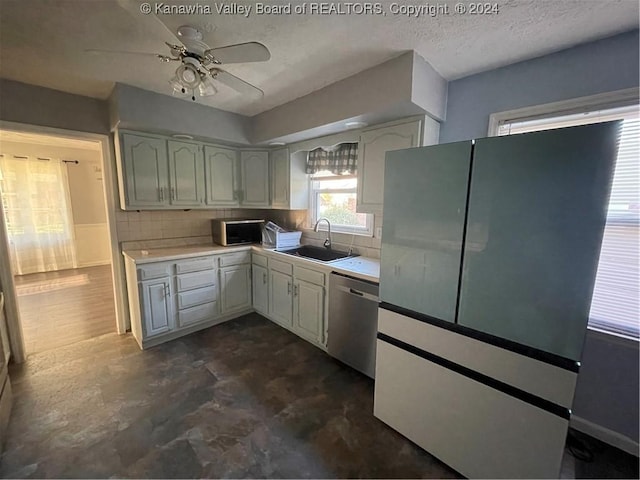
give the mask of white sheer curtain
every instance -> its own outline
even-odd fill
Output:
[[[40,159],[32,157],[19,157],[11,155],[1,155],[0,160],[0,187],[9,237],[11,258],[13,273],[17,275],[73,268],[77,267],[74,237],[74,231],[66,166],[60,159]]]

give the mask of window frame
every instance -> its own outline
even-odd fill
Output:
[[[605,110],[640,105],[640,88],[634,87],[632,88],[577,98],[494,113],[489,116],[488,137],[500,136],[500,128],[505,124],[564,116],[599,110]],[[591,325],[591,317],[589,317],[588,330],[611,337],[615,337],[640,344],[640,335],[637,337],[617,332],[600,325]],[[623,225],[631,223],[623,219],[615,219],[607,218],[607,224],[618,225]]]
[[[313,229],[318,217],[318,195],[322,193],[342,193],[355,194],[357,203],[357,175],[337,175],[333,174],[329,175],[314,176],[314,174],[310,174],[308,179],[309,183],[309,206],[307,227]],[[373,237],[374,222],[373,215],[369,214],[364,214],[366,219],[366,227],[335,224],[331,223],[331,233],[337,233]],[[339,180],[355,180],[355,186],[351,188],[314,189],[314,181],[324,181]],[[327,231],[327,225],[323,222],[318,227],[318,231]]]

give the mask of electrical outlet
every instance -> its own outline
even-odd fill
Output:
[[[376,227],[375,232],[375,237],[377,238],[381,238],[382,234],[382,227]]]

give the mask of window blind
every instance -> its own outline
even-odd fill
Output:
[[[638,105],[627,107],[543,118],[505,122],[499,126],[498,136],[615,120],[623,120],[619,138],[619,146],[608,209],[607,220],[600,255],[593,297],[590,311],[589,328],[639,339],[640,297],[640,121],[638,113]]]

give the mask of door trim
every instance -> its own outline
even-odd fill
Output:
[[[114,150],[109,134],[90,133],[0,120],[0,130],[49,135],[79,140],[88,140],[100,144],[104,184],[104,195],[108,228],[110,240],[110,257],[112,268],[112,279],[114,296],[116,323],[116,330],[118,334],[125,334],[129,325],[128,305],[124,269],[124,260],[120,252],[116,227],[116,212],[119,207],[117,179]],[[25,350],[12,273],[6,269],[1,269],[0,275],[5,295],[5,303],[13,358],[15,363],[23,363],[26,359]],[[0,218],[2,225],[0,236],[0,258],[3,262],[8,261],[9,254],[3,213],[0,207]]]

